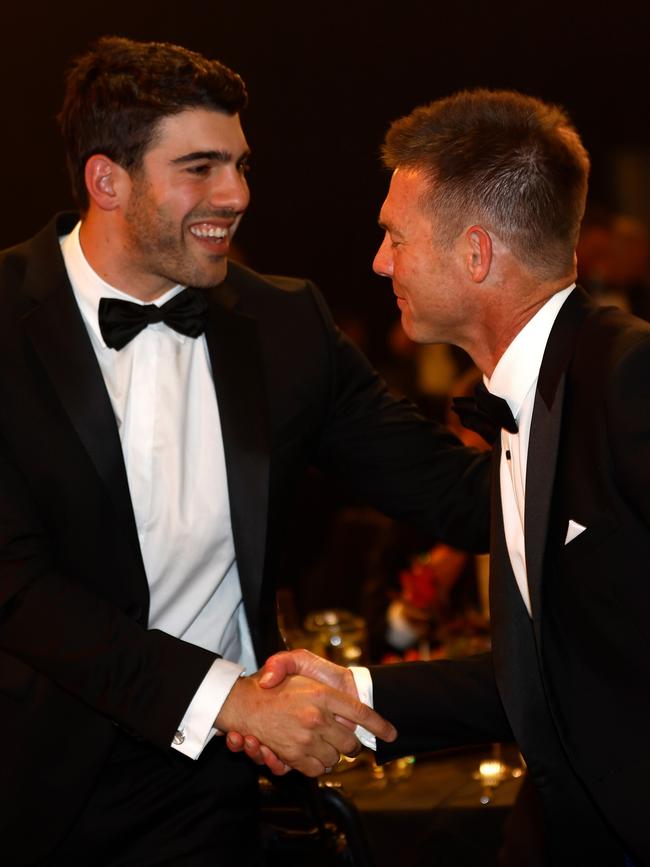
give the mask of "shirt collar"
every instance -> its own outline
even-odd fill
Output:
[[[80,244],[79,233],[81,222],[78,222],[72,231],[67,235],[59,237],[59,241],[65,265],[72,288],[83,318],[86,324],[102,346],[106,347],[99,328],[98,315],[100,298],[115,298],[143,305],[146,303],[110,285],[97,274],[88,262]],[[177,285],[151,303],[160,306],[183,290],[183,286]],[[182,342],[186,339],[183,335],[173,332]]]
[[[554,294],[529,321],[515,337],[497,363],[491,378],[484,377],[485,383],[490,392],[506,400],[516,420],[517,420],[526,396],[537,381],[547,341],[556,318],[562,306],[575,287],[574,284]]]

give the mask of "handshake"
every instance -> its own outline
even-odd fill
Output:
[[[304,650],[277,653],[268,659],[263,669],[236,682],[216,718],[215,727],[227,733],[227,745],[234,752],[244,751],[257,764],[266,764],[274,774],[283,774],[293,768],[309,776],[317,776],[337,763],[341,754],[352,756],[360,752],[361,746],[354,732],[358,724],[380,739],[391,742],[398,736],[394,726],[360,701],[352,672]]]

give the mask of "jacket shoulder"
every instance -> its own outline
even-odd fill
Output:
[[[57,215],[40,231],[32,238],[4,250],[0,252],[0,287],[2,291],[21,290],[27,295],[38,301],[42,295],[48,293],[53,280],[58,280],[64,272],[58,237],[71,231],[78,219],[78,215],[71,213],[63,213]]]
[[[614,367],[621,362],[632,353],[650,346],[650,323],[615,307],[595,307],[587,318],[579,336],[579,352],[591,358],[593,363]]]
[[[242,313],[254,316],[282,317],[286,319],[296,319],[296,325],[314,319],[329,329],[333,327],[332,315],[325,300],[314,283],[310,279],[275,275],[263,275],[237,263],[229,263],[227,278],[217,291],[222,303],[237,309]]]
[[[305,278],[293,277],[281,275],[267,275],[261,274],[244,265],[234,262],[229,262],[227,282],[235,289],[239,291],[261,291],[273,290],[288,293],[300,293],[313,286],[312,282]]]

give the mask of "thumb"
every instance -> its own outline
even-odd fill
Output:
[[[284,651],[269,657],[263,667],[261,676],[259,680],[259,685],[264,688],[271,688],[280,684],[288,675],[292,675],[298,673],[298,667],[290,652]]]

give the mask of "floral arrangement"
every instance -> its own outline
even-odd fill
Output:
[[[400,593],[390,606],[388,614],[389,625],[387,639],[400,652],[386,654],[382,662],[462,656],[489,648],[489,624],[486,618],[471,609],[452,615],[449,604],[450,593],[468,561],[468,555],[448,546],[440,544],[414,558],[408,568],[399,574]]]

